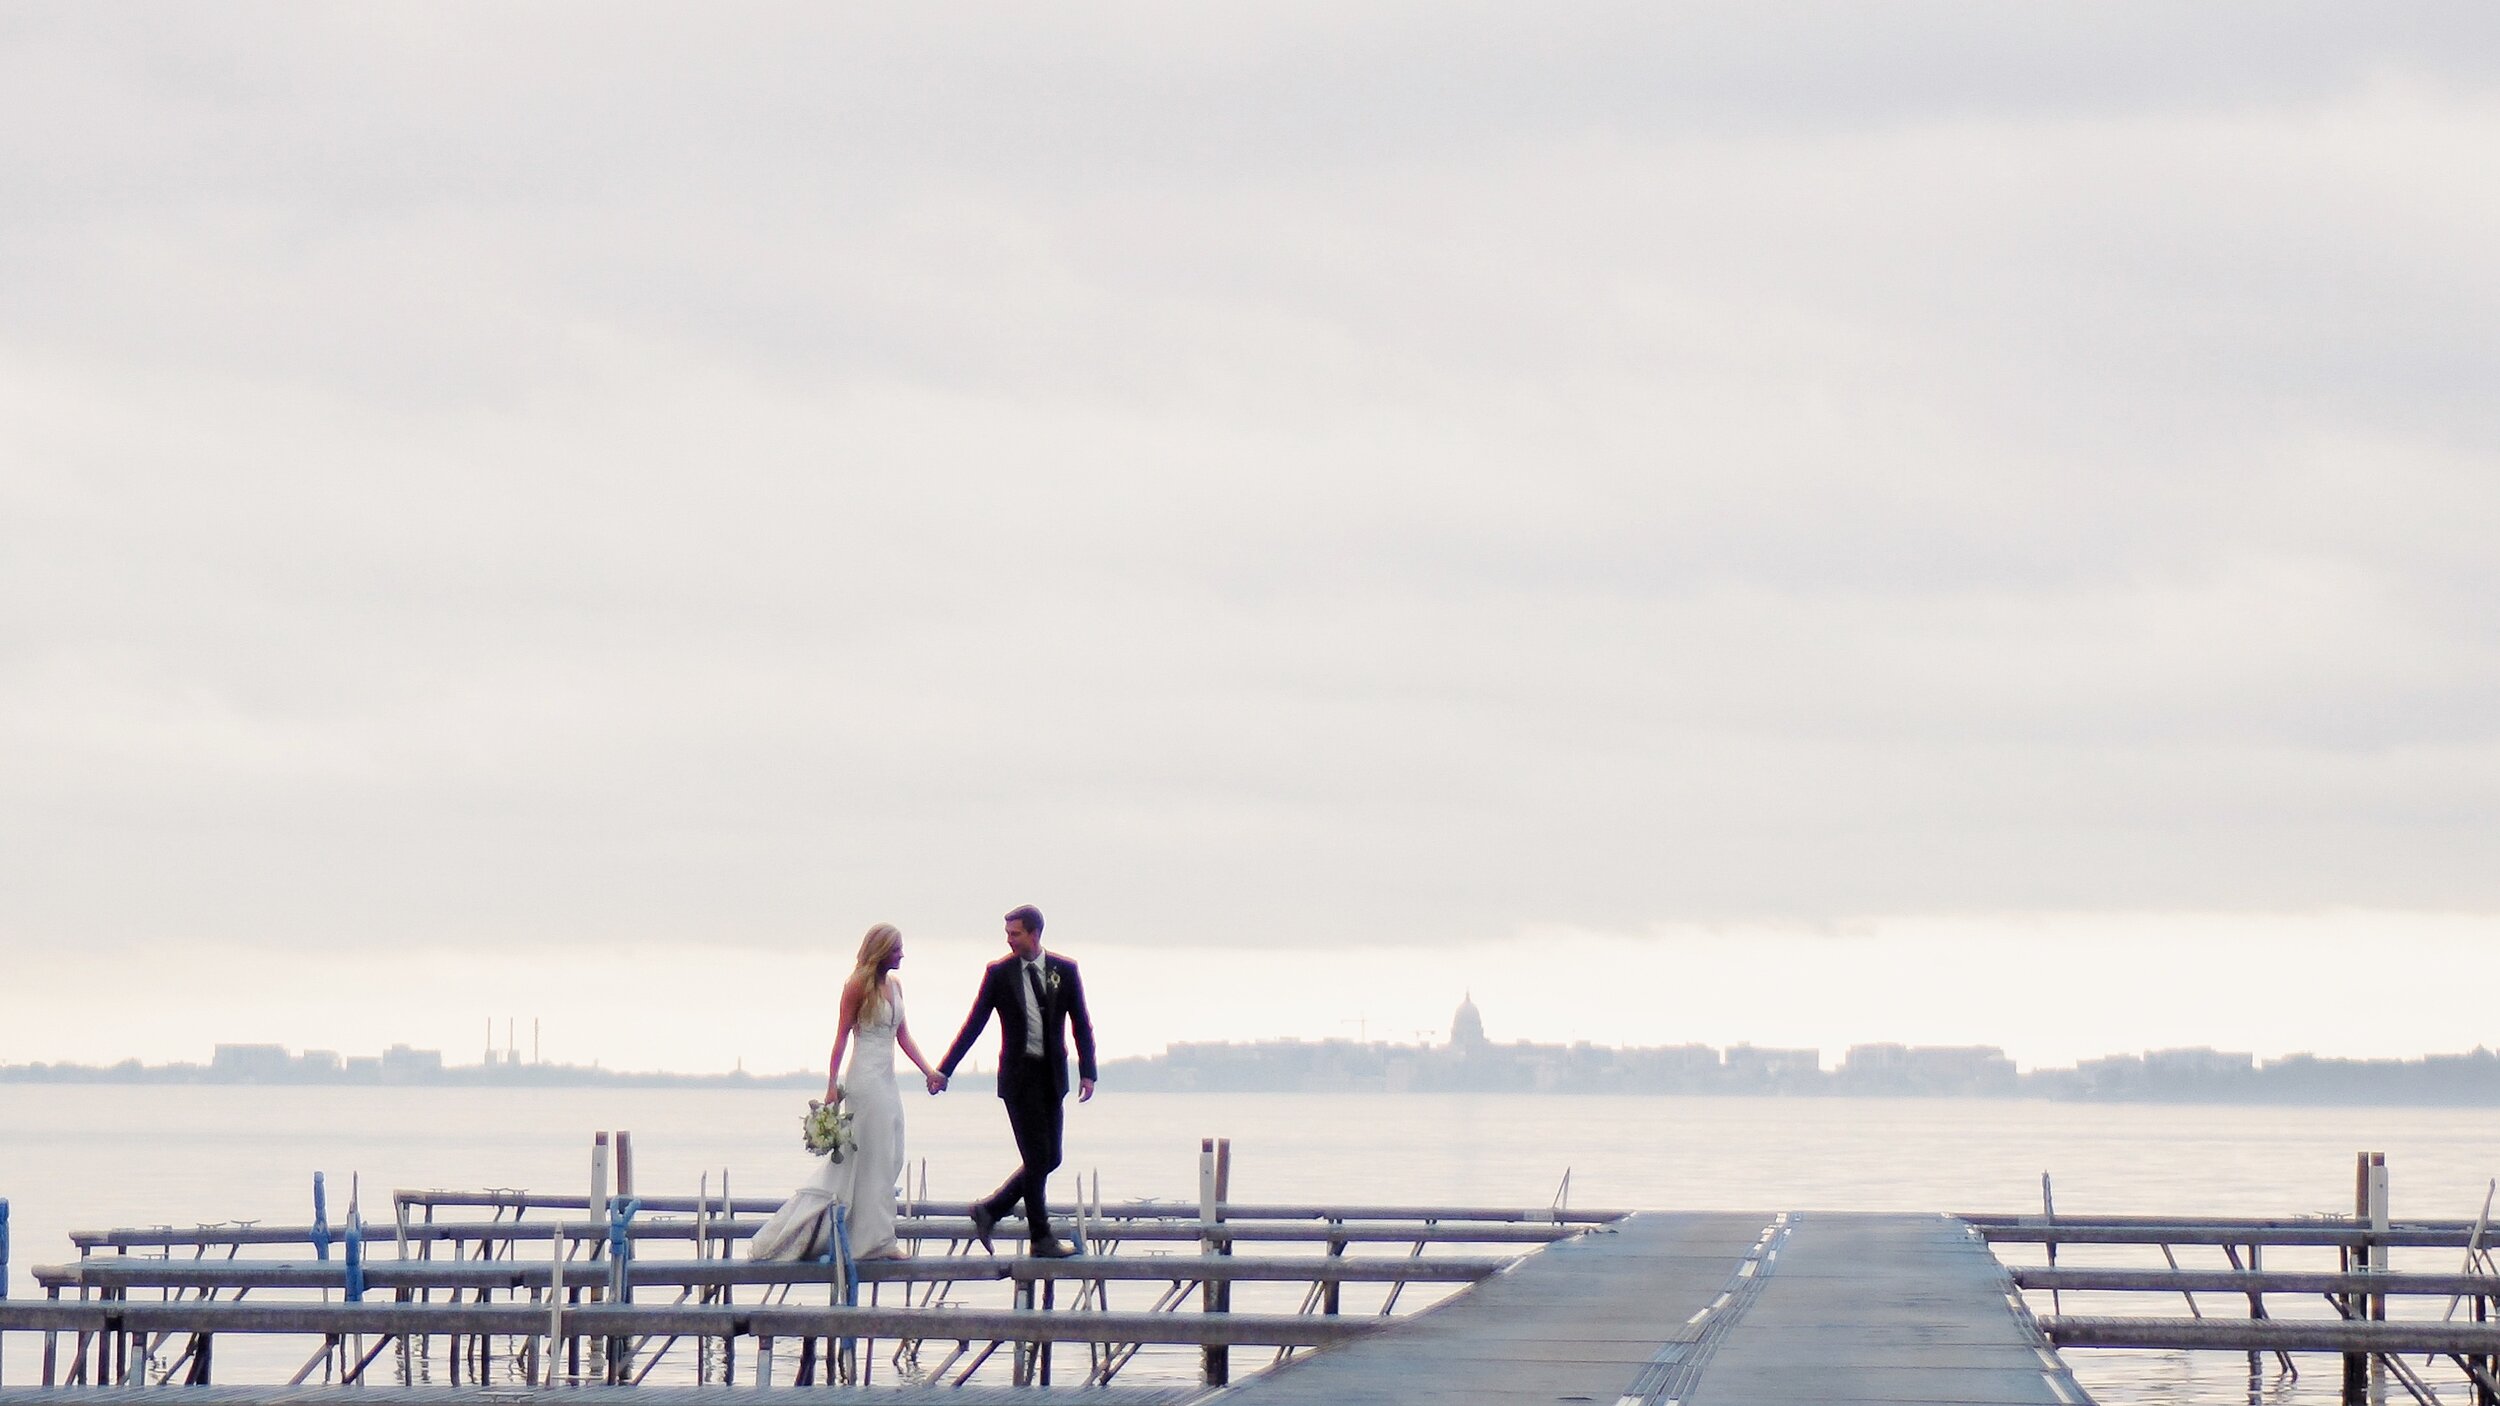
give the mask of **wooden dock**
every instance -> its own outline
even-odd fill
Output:
[[[1114,1403],[1189,1399],[1242,1370],[1225,1394],[1251,1406],[1417,1401],[1432,1406],[1773,1406],[1936,1403],[1970,1406],[2085,1406],[2077,1388],[1981,1238],[1963,1222],[1939,1215],[1655,1213],[1464,1219],[1454,1208],[1230,1208],[1184,1219],[1165,1206],[1096,1222],[1103,1249],[1197,1238],[1196,1253],[1105,1253],[1054,1261],[960,1253],[965,1228],[939,1217],[915,1225],[958,1250],[897,1264],[760,1265],[730,1258],[648,1258],[564,1267],[520,1250],[597,1247],[589,1226],[552,1221],[434,1222],[358,1268],[362,1301],[333,1301],[347,1270],[335,1260],[233,1258],[245,1245],[292,1251],[304,1227],[80,1234],[78,1260],[33,1271],[46,1299],[0,1303],[0,1326],[42,1335],[45,1389],[0,1389],[0,1405],[116,1396],[143,1379],[133,1362],[156,1360],[141,1394],[174,1386],[200,1406],[317,1406],[351,1397],[369,1406],[454,1400],[464,1356],[471,1367],[466,1399],[525,1400],[554,1386],[570,1400],[630,1396],[648,1406],[786,1396],[767,1363],[775,1340],[868,1358],[870,1342],[956,1344],[935,1369],[875,1386],[843,1376],[804,1387],[813,1401],[903,1401],[985,1387],[972,1372],[1002,1348],[1015,1359],[1007,1390]],[[210,1336],[311,1334],[317,1345],[293,1384],[205,1386]],[[999,1285],[1015,1292],[1002,1308],[913,1298],[898,1305],[787,1301],[789,1288]],[[1161,1342],[1205,1352],[1205,1385],[1104,1391],[1127,1352]],[[721,1364],[754,1354],[743,1381],[627,1386],[678,1341],[718,1343]],[[490,1379],[480,1362],[538,1354],[588,1362],[586,1347],[603,1343],[625,1363],[557,1383]],[[1201,1291],[1252,1283],[1308,1285],[1301,1314],[1233,1312]],[[743,1230],[741,1207],[702,1226],[614,1223],[615,1244],[669,1244],[684,1229],[696,1250]],[[1468,1285],[1437,1308],[1391,1315],[1401,1284]],[[1101,1294],[1119,1282],[1175,1285],[1149,1304],[1114,1313]],[[1339,1315],[1337,1291],[1385,1284],[1387,1301]],[[412,1351],[450,1368],[450,1382],[409,1377]],[[1051,1388],[1050,1345],[1087,1354]],[[1496,1244],[1512,1257],[1424,1252]],[[428,1247],[463,1243],[475,1252],[432,1259]],[[1385,1241],[1406,1254],[1349,1253]],[[1072,1291],[1068,1307],[1051,1309],[1052,1288]]]
[[[1452,1406],[2087,1406],[2059,1349],[2125,1348],[2246,1355],[2252,1378],[2324,1356],[2349,1404],[2396,1384],[2427,1403],[2443,1381],[2463,1381],[2473,1406],[2500,1406],[2500,1282],[2490,1210],[2470,1221],[2391,1220],[2379,1198],[2351,1217],[2079,1217],[2042,1215],[1649,1212],[1448,1206],[1239,1204],[1223,1200],[1219,1176],[1197,1203],[1092,1201],[1082,1224],[1088,1253],[1057,1261],[979,1252],[965,1217],[917,1208],[901,1224],[921,1253],[905,1262],[750,1263],[741,1255],[764,1204],[698,1196],[632,1200],[520,1193],[399,1192],[379,1225],[309,1223],[72,1231],[76,1259],[20,1269],[40,1298],[0,1297],[0,1406],[178,1393],[195,1406],[405,1406],[563,1394],[574,1405],[698,1406],[716,1401],[1000,1401],[1072,1396],[1107,1406],[1241,1399],[1245,1406],[1405,1402]]]
[[[1235,1388],[1226,1400],[1246,1406],[1551,1406],[1557,1402],[1652,1406],[1906,1406],[2081,1406],[2089,1399],[2040,1335],[2004,1270],[1963,1223],[1940,1215],[1643,1213],[1552,1247],[1396,1329],[1314,1353]]]

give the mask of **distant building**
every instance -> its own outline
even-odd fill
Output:
[[[1723,1066],[1729,1082],[1739,1089],[1800,1090],[1815,1087],[1821,1075],[1819,1050],[1762,1048],[1740,1043],[1725,1051]]]
[[[1621,1048],[1611,1051],[1613,1069],[1620,1074],[1619,1087],[1622,1092],[1705,1092],[1717,1086],[1724,1074],[1719,1050],[1706,1045],[1693,1043],[1677,1046]]]
[[[227,1080],[251,1082],[284,1080],[293,1073],[293,1060],[285,1047],[277,1044],[221,1044],[215,1046],[210,1068],[215,1075]]]
[[[1918,1046],[1885,1041],[1850,1046],[1834,1069],[1824,1070],[1817,1050],[1735,1046],[1723,1052],[1702,1044],[1616,1047],[1590,1043],[1491,1042],[1470,992],[1452,1015],[1449,1038],[1415,1030],[1413,1042],[1281,1039],[1246,1043],[1174,1043],[1160,1056],[1107,1058],[1102,1072],[1109,1087],[1133,1091],[1242,1091],[1939,1096],[2370,1106],[2397,1104],[2500,1108],[2500,1054],[2488,1048],[2408,1059],[2353,1059],[2297,1052],[2261,1061],[2248,1052],[2176,1047],[2079,1061],[2072,1067],[2017,1071],[2002,1051],[1990,1046]],[[751,1077],[742,1068],[725,1075],[608,1072],[591,1065],[522,1063],[509,1043],[499,1052],[490,1044],[479,1064],[446,1067],[442,1052],[398,1044],[379,1056],[310,1050],[298,1055],[275,1043],[220,1043],[209,1064],[0,1064],[0,1083],[447,1085],[820,1086],[821,1069]],[[968,1083],[988,1068],[975,1059],[958,1073]]]
[[[379,1072],[383,1083],[394,1083],[429,1081],[441,1075],[443,1068],[441,1051],[415,1049],[404,1044],[394,1044],[384,1051],[379,1060]]]
[[[2223,1052],[2204,1047],[2147,1051],[2142,1058],[2146,1072],[2157,1079],[2238,1079],[2250,1074],[2255,1068],[2254,1055],[2249,1052]]]
[[[1590,1043],[1490,1042],[1481,1011],[1468,992],[1454,1012],[1446,1042],[1405,1044],[1347,1041],[1174,1042],[1159,1056],[1110,1060],[1104,1075],[1118,1087],[1139,1090],[1270,1091],[1686,1093],[1813,1093],[1830,1089],[1817,1050],[1736,1047],[1725,1054],[1705,1044],[1619,1047]]]
[[[1983,1046],[1908,1046],[1892,1042],[1851,1046],[1833,1079],[1837,1089],[1853,1093],[1932,1096],[2013,1094],[2019,1088],[2016,1067],[2000,1048]]]

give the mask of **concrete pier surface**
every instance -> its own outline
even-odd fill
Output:
[[[1543,1406],[1583,1402],[1612,1406],[2082,1406],[2089,1400],[2022,1308],[2006,1271],[1964,1224],[1943,1215],[1643,1213],[1545,1250],[1389,1332],[1322,1350],[1246,1382],[1224,1395],[1228,1406]]]

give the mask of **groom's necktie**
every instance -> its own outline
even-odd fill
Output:
[[[1019,965],[1022,969],[1026,1016],[1025,1054],[1030,1058],[1039,1059],[1044,1056],[1043,1027],[1044,1023],[1042,995],[1037,962],[1020,961]]]

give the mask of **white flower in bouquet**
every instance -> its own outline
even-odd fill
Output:
[[[839,1103],[828,1103],[811,1099],[802,1123],[803,1144],[814,1155],[825,1156],[838,1163],[857,1146],[852,1131],[853,1116]]]

